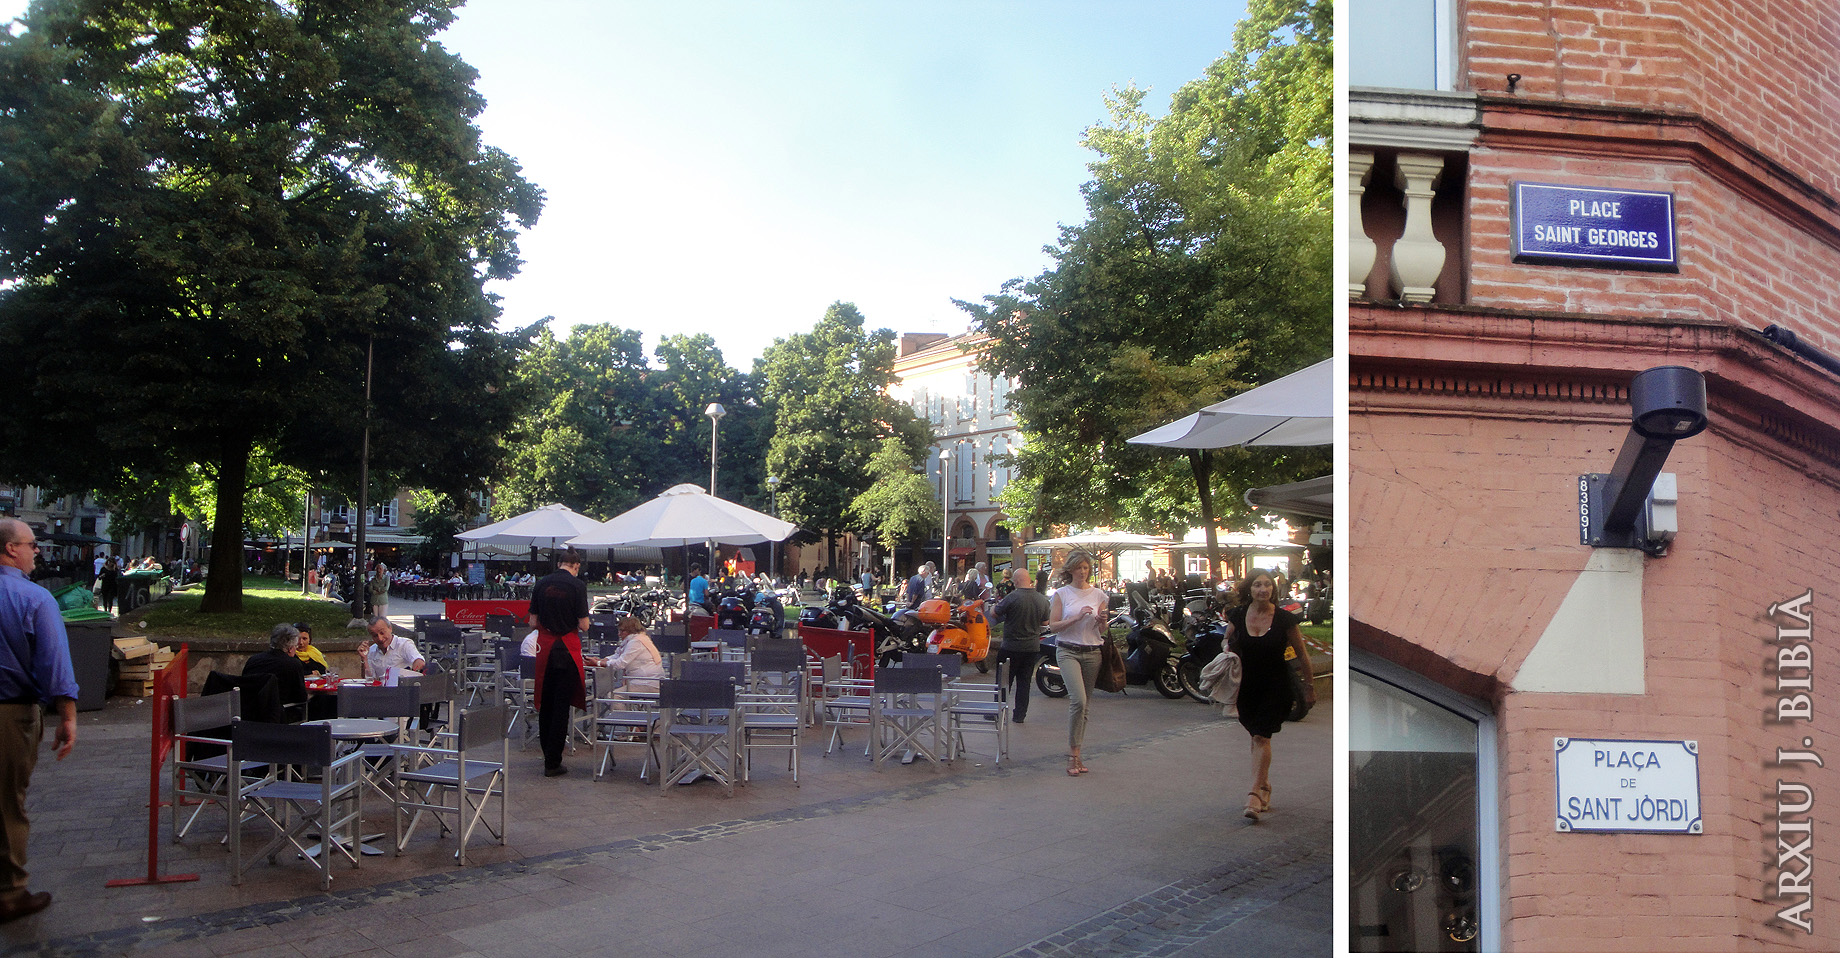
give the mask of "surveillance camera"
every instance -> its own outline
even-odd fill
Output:
[[[1684,439],[1702,432],[1707,424],[1705,380],[1697,370],[1681,366],[1662,366],[1645,370],[1634,377],[1629,388],[1633,428],[1645,438],[1665,440]]]

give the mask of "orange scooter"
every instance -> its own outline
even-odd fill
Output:
[[[922,602],[916,611],[917,618],[923,623],[933,626],[933,631],[927,640],[928,651],[937,653],[958,652],[967,663],[980,663],[988,656],[989,628],[980,601],[969,602],[955,608],[946,599],[931,599]]]

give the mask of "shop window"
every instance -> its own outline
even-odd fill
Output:
[[[1348,7],[1349,27],[1349,80],[1350,86],[1449,91],[1455,89],[1455,52],[1453,0],[1352,0]]]
[[[1495,789],[1493,721],[1486,708],[1371,656],[1356,655],[1350,675],[1349,811],[1350,951],[1466,952],[1496,950],[1499,919],[1495,874]]]

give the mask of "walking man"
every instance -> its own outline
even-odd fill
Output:
[[[1005,661],[1009,661],[1013,723],[1024,723],[1028,709],[1030,685],[1040,656],[1040,641],[1050,609],[1050,600],[1034,589],[1033,576],[1027,569],[1018,567],[1011,570],[1012,591],[996,604],[993,615],[1003,623],[1003,635],[997,656],[999,669]]]
[[[27,792],[42,740],[46,711],[55,708],[57,715],[54,755],[61,762],[75,744],[77,686],[61,614],[49,592],[26,578],[35,566],[37,545],[32,528],[15,518],[0,519],[0,924],[40,912],[52,902],[50,892],[28,892],[27,852],[29,824],[25,809]]]
[[[588,630],[590,610],[586,586],[578,577],[585,556],[573,547],[557,557],[558,570],[544,577],[533,586],[528,614],[529,624],[539,632],[534,666],[540,744],[543,752],[546,778],[567,773],[561,758],[568,738],[570,707],[586,710],[584,670],[579,635]]]

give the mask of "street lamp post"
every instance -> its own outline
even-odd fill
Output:
[[[709,495],[716,496],[718,433],[719,422],[726,414],[725,408],[718,402],[711,401],[706,407],[704,413],[712,422]],[[706,540],[710,576],[715,576],[717,557],[713,540]]]
[[[950,575],[949,556],[950,522],[950,450],[942,447],[940,454],[940,460],[942,483],[942,562],[940,569],[942,588],[946,576]]]
[[[717,477],[717,435],[719,422],[726,414],[726,410],[720,403],[710,402],[703,412],[712,422],[710,474],[709,494],[713,496],[717,495],[716,483]]]
[[[766,481],[772,502],[773,515],[775,519],[779,518],[777,503],[777,488],[779,481],[776,476],[767,476]],[[776,542],[770,540],[769,545],[770,553],[769,568],[768,572],[770,581],[777,587]]]

